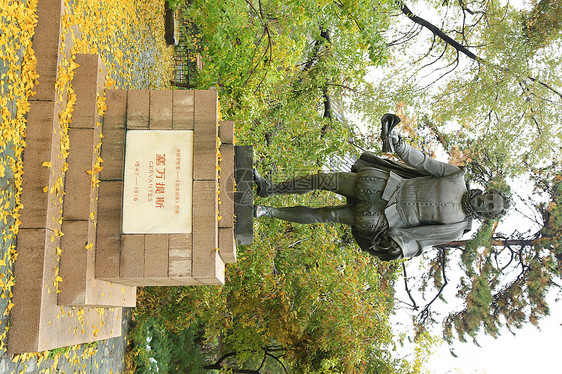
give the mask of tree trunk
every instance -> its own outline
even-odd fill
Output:
[[[513,239],[493,238],[492,241],[492,246],[504,247],[531,246],[535,244],[536,239],[530,240],[532,239]],[[461,240],[457,241],[453,241],[436,246],[438,248],[444,249],[449,248],[461,248],[465,247],[470,240]]]

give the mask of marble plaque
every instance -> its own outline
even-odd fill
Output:
[[[193,130],[135,130],[127,132],[125,155],[125,167],[123,201],[123,218],[122,233],[191,233],[192,223],[192,184],[193,156]]]

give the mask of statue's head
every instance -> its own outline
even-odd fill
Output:
[[[512,203],[511,198],[500,191],[495,189],[491,189],[482,193],[474,195],[470,200],[470,205],[475,215],[482,218],[496,219],[505,215]]]

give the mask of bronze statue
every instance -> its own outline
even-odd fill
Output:
[[[335,222],[350,225],[355,239],[360,247],[372,255],[386,261],[417,256],[432,246],[456,240],[471,229],[473,218],[498,218],[505,214],[511,203],[510,199],[498,190],[468,190],[464,177],[464,169],[432,159],[422,152],[408,145],[392,129],[401,120],[391,113],[382,117],[382,136],[384,152],[394,151],[404,162],[397,162],[380,158],[367,151],[353,164],[352,172],[320,173],[302,177],[275,184],[263,178],[254,170],[254,178],[259,196],[266,197],[275,194],[303,194],[317,189],[335,192],[347,198],[347,204],[332,207],[312,208],[303,206],[279,208],[257,205],[253,208],[255,217],[270,217],[303,224]]]

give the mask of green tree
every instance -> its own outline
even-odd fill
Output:
[[[136,317],[139,321],[155,314],[170,329],[183,330],[195,323],[203,325],[205,345],[214,347],[214,357],[206,363],[207,368],[236,372],[254,372],[258,370],[274,372],[332,373],[353,372],[383,373],[404,372],[409,364],[392,356],[393,338],[388,318],[393,307],[393,284],[398,272],[396,264],[381,263],[357,250],[349,231],[341,226],[306,226],[266,220],[255,222],[255,245],[239,247],[238,263],[227,267],[227,287],[147,288],[140,291]],[[354,130],[337,118],[334,108],[361,85],[369,67],[381,64],[385,61],[386,47],[381,33],[387,26],[386,10],[391,8],[390,2],[305,0],[295,1],[194,0],[189,7],[183,8],[184,15],[199,29],[200,49],[205,65],[198,78],[199,89],[213,86],[218,89],[223,117],[237,120],[236,136],[239,143],[253,145],[256,163],[261,172],[282,178],[318,171],[335,155],[344,155],[352,151],[348,141]],[[316,193],[311,196],[289,196],[269,198],[272,205],[297,205],[305,202],[316,206],[341,204],[335,196],[327,193]]]
[[[537,4],[536,11],[522,12],[501,5],[497,0],[429,4],[445,15],[437,28],[403,3],[348,0],[193,1],[183,14],[197,26],[205,66],[198,79],[199,88],[217,87],[224,117],[236,120],[238,142],[253,145],[259,170],[280,179],[318,171],[333,157],[356,153],[349,141],[374,148],[381,113],[400,110],[405,128],[419,146],[428,146],[424,132],[440,142],[456,164],[468,166],[470,178],[479,183],[493,182],[504,190],[504,180],[532,170],[534,176],[560,154],[560,78],[554,73],[560,68],[559,33],[541,43],[532,25],[549,22],[551,11]],[[401,267],[397,263],[385,264],[359,253],[348,231],[339,226],[304,226],[261,220],[256,224],[256,243],[240,249],[239,263],[228,268],[228,288],[143,289],[137,313],[139,318],[154,313],[154,304],[169,329],[183,329],[195,322],[204,325],[206,344],[216,344],[217,356],[208,365],[228,370],[294,370],[300,372],[397,372],[410,370],[407,363],[391,357],[392,337],[388,317],[393,308],[393,285]],[[559,235],[548,219],[539,233],[498,234],[494,223],[486,222],[470,243],[451,243],[443,248],[462,248],[458,264],[465,272],[457,290],[467,305],[462,309],[445,319],[445,338],[476,336],[478,330],[497,335],[501,318],[507,318],[510,329],[547,314],[542,285],[553,285],[559,271],[555,242]],[[424,291],[437,288],[416,320],[420,339],[427,324],[437,321],[431,305],[449,283],[446,270],[450,265],[449,255],[443,250],[427,254],[428,274],[422,281]],[[337,117],[334,108],[340,105],[356,113],[372,126],[365,135]],[[334,205],[340,201],[325,192],[307,195],[307,205]],[[302,196],[283,196],[270,199],[272,205],[300,205]],[[504,256],[512,266],[521,266],[521,276],[514,280],[507,277]],[[368,73],[388,72],[378,84],[367,82]],[[429,51],[412,57],[413,46],[426,44]],[[390,20],[403,17],[394,34],[389,29]],[[401,54],[408,60],[408,70],[400,69]],[[430,70],[438,73],[428,80],[420,78]],[[556,216],[556,205],[548,205],[552,216]],[[411,112],[426,114],[417,121]],[[535,306],[536,312],[529,314],[527,306]],[[419,308],[412,294],[412,306]],[[402,32],[414,25],[413,32]]]
[[[293,154],[298,154],[300,159],[324,159],[332,155],[349,153],[351,149],[347,142],[351,129],[335,119],[332,102],[346,100],[362,83],[369,67],[384,63],[387,50],[382,33],[387,27],[386,11],[392,7],[391,2],[347,0],[343,1],[309,0],[277,1],[249,1],[234,0],[216,1],[194,0],[185,13],[198,26],[203,44],[202,55],[205,65],[200,75],[199,88],[219,87],[222,112],[226,118],[236,119],[240,125],[237,130],[239,139],[247,144],[255,144],[261,157],[276,158],[276,165],[264,159],[265,170],[277,171],[275,166],[295,164]],[[291,139],[291,153],[285,145],[285,138]],[[316,170],[322,165],[316,162],[308,164]],[[312,172],[303,168],[302,172]]]
[[[257,357],[261,359],[267,354],[283,354],[279,361],[296,372],[316,372],[328,367],[337,372],[362,372],[367,364],[377,369],[369,372],[396,373],[404,363],[394,360],[389,351],[392,346],[392,335],[388,320],[393,298],[392,282],[396,276],[392,264],[385,264],[358,252],[351,244],[351,240],[336,242],[325,240],[348,235],[341,232],[341,227],[316,227],[312,229],[271,221],[256,224],[256,243],[252,246],[240,248],[238,263],[227,270],[228,286],[206,290],[199,288],[151,288],[142,290],[136,313],[138,318],[146,318],[155,314],[154,304],[158,305],[157,316],[168,322],[168,328],[183,329],[196,321],[204,326],[206,339],[220,339],[219,359],[209,366],[248,369],[255,369]],[[272,358],[269,366],[279,366]]]
[[[402,38],[395,37],[392,52],[409,56],[406,64],[395,65],[395,71],[377,85],[370,85],[356,95],[355,109],[373,123],[383,110],[392,110],[399,101],[405,101],[419,114],[427,114],[445,140],[449,151],[458,146],[470,160],[481,160],[487,157],[501,159],[503,176],[515,177],[528,171],[523,159],[530,165],[538,165],[559,158],[561,136],[559,124],[562,105],[562,83],[557,73],[561,68],[559,26],[544,31],[550,37],[541,39],[543,43],[533,43],[527,27],[529,18],[546,19],[556,14],[558,8],[537,7],[531,13],[513,9],[496,1],[471,1],[445,2],[434,6],[443,19],[432,23],[420,17],[403,3],[400,4],[403,21],[400,25],[412,23],[420,33]],[[416,55],[414,44],[427,47]],[[390,61],[400,61],[398,57]]]
[[[466,274],[461,281],[459,295],[465,299],[465,308],[448,315],[444,324],[445,336],[449,342],[453,339],[453,329],[463,341],[466,334],[474,338],[480,329],[493,336],[498,336],[501,327],[505,327],[512,331],[527,322],[538,326],[539,319],[549,314],[546,296],[550,288],[558,286],[562,268],[560,243],[562,239],[561,223],[559,207],[562,198],[561,179],[559,174],[542,180],[544,191],[549,197],[547,202],[537,204],[536,209],[540,214],[541,226],[536,232],[517,233],[507,236],[495,232],[494,225],[489,224],[480,229],[476,238],[468,243],[450,243],[456,246],[464,246],[462,261]]]

